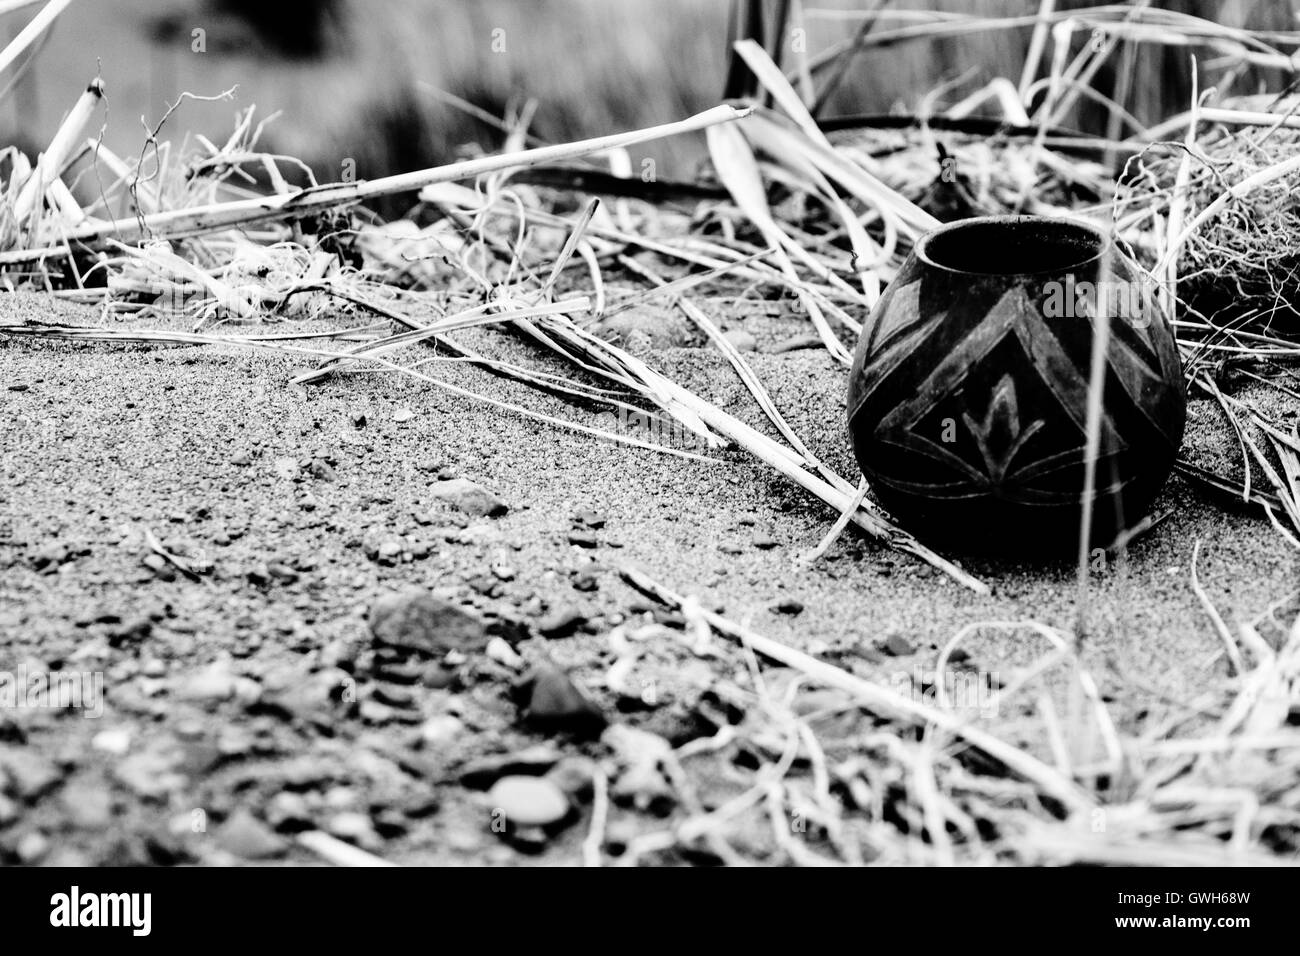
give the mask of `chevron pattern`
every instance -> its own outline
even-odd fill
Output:
[[[1032,287],[1021,277],[953,275],[911,260],[880,301],[861,335],[849,389],[850,425],[859,461],[883,503],[898,516],[961,521],[967,513],[978,526],[992,507],[1002,521],[1077,523],[1085,461],[1087,393],[1092,327],[1089,317],[1048,318],[1035,295],[1043,281]],[[1181,440],[1185,411],[1182,378],[1172,332],[1160,313],[1149,313],[1141,323],[1112,319],[1098,470],[1098,510],[1117,528],[1138,519],[1167,475]],[[985,513],[961,510],[984,506]]]

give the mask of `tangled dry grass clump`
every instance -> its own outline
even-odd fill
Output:
[[[687,639],[697,651],[726,661],[726,692],[748,715],[740,724],[659,757],[685,808],[698,807],[691,781],[715,781],[739,765],[754,767],[717,808],[687,813],[671,830],[643,838],[623,860],[683,847],[723,862],[743,862],[726,838],[742,831],[764,858],[805,864],[909,864],[1274,865],[1300,853],[1300,751],[1294,726],[1294,685],[1300,670],[1300,622],[1280,626],[1276,614],[1295,614],[1294,599],[1242,627],[1244,665],[1235,688],[1209,691],[1188,710],[1173,707],[1138,735],[1119,730],[1092,676],[1074,655],[1072,636],[1033,622],[991,622],[967,627],[947,641],[936,669],[936,685],[923,696],[856,676],[708,611],[636,570],[627,571],[630,583],[687,614]],[[990,695],[953,693],[941,678],[965,641],[983,632],[1042,643],[1044,655]],[[1046,688],[1062,674],[1086,699],[1083,720],[1075,724],[1060,714],[1061,701]],[[981,726],[995,712],[1003,725],[1029,728],[1030,743],[1015,747]],[[731,642],[727,648],[708,643],[709,633]]]
[[[1179,251],[1177,264],[1181,294],[1187,306],[1209,319],[1230,324],[1248,322],[1252,328],[1294,336],[1300,320],[1295,307],[1300,298],[1300,255],[1296,249],[1300,230],[1300,210],[1296,198],[1300,170],[1274,176],[1295,154],[1300,141],[1299,99],[1293,95],[1244,97],[1227,100],[1221,109],[1212,109],[1196,142],[1189,146],[1154,145],[1131,160],[1120,182],[1120,205],[1151,203],[1154,196],[1171,195],[1186,157],[1192,160],[1184,190],[1189,209],[1203,210],[1235,184],[1261,179],[1240,201],[1229,203],[1192,234]],[[1229,123],[1214,122],[1213,117],[1229,118]]]
[[[1188,477],[1263,509],[1284,540],[1300,549],[1300,443],[1294,421],[1281,421],[1219,387],[1225,361],[1284,391],[1300,344],[1272,315],[1294,302],[1292,179],[1259,175],[1290,163],[1291,129],[1246,125],[1243,109],[1191,118],[1187,142],[1153,146],[1147,129],[1092,137],[1059,127],[1060,118],[1110,56],[1141,43],[1205,46],[1236,62],[1293,63],[1300,34],[1255,35],[1136,4],[1058,13],[1046,2],[1031,28],[1031,55],[1021,78],[1000,78],[960,97],[940,87],[913,117],[820,124],[810,78],[868,45],[869,28],[834,56],[780,67],[759,43],[741,39],[735,52],[772,104],[723,105],[678,123],[575,143],[526,149],[527,127],[514,125],[500,154],[371,181],[289,186],[283,171],[297,160],[262,152],[251,109],[223,144],[199,136],[173,147],[154,126],[134,161],[109,153],[92,127],[104,86],[93,82],[38,160],[6,150],[0,220],[0,279],[8,289],[35,288],[101,308],[98,326],[6,325],[0,336],[280,349],[317,364],[298,383],[377,368],[591,436],[712,461],[724,447],[747,452],[828,505],[825,550],[849,524],[978,592],[987,585],[895,525],[856,483],[819,460],[784,418],[759,377],[694,298],[703,288],[794,301],[833,360],[848,364],[849,343],[916,238],[945,218],[1019,210],[1106,221],[1175,303],[1200,286],[1237,281],[1251,310],[1229,316],[1179,308],[1177,323],[1189,381],[1215,398],[1241,439],[1244,477],[1183,467]],[[1300,739],[1293,702],[1300,675],[1300,625],[1290,604],[1232,631],[1205,600],[1235,674],[1191,705],[1169,706],[1138,731],[1118,729],[1082,657],[1083,637],[1030,622],[977,623],[951,638],[938,662],[942,676],[964,639],[984,632],[1042,641],[1045,655],[996,692],[999,723],[957,708],[934,687],[893,688],[771,640],[700,606],[640,569],[626,569],[630,583],[686,615],[693,651],[723,669],[719,684],[747,716],[714,736],[674,750],[646,740],[610,739],[609,771],[597,775],[586,860],[603,863],[608,777],[642,761],[676,793],[681,814],[623,854],[630,863],[672,852],[729,862],[783,859],[798,863],[1259,863],[1300,852]],[[677,310],[722,351],[767,421],[763,430],[694,393],[600,333],[610,315],[651,300]],[[438,362],[467,363],[584,405],[635,410],[676,424],[701,440],[698,455],[479,395],[436,375]],[[631,175],[629,147],[653,138],[704,132],[713,161],[715,183],[644,182]],[[457,342],[457,331],[492,325],[565,362],[569,376],[504,362]],[[986,18],[955,16],[894,29],[892,42],[1003,26]],[[411,195],[410,215],[387,223],[365,208],[367,199]],[[735,822],[765,818],[771,840],[742,851],[732,839]],[[724,765],[736,788],[721,804],[698,795]],[[612,188],[608,204],[574,198],[597,175]],[[673,639],[658,632],[619,639]]]

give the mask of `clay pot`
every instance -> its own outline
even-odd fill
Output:
[[[1090,541],[1102,548],[1141,518],[1173,467],[1185,425],[1185,387],[1172,330],[1149,283],[1118,254],[1103,231],[1076,222],[1038,217],[999,216],[965,220],[941,227],[921,240],[870,315],[856,351],[848,388],[848,419],[855,455],[879,502],[918,537],[961,550],[1014,553],[1077,549],[1083,496],[1090,355],[1099,308],[1110,312],[1102,423]]]

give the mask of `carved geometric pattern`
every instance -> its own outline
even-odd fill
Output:
[[[863,331],[850,384],[850,419],[859,460],[885,505],[895,511],[974,499],[1047,510],[1077,509],[1086,454],[1087,373],[1093,325],[1089,316],[1049,319],[1031,297],[1034,287],[1013,278],[1002,284],[952,281],[927,282],[927,273],[912,262],[885,293]],[[1148,324],[1112,318],[1097,472],[1097,495],[1121,498],[1132,485],[1137,499],[1148,498],[1161,483],[1180,443],[1183,423],[1182,378],[1170,330],[1156,312]],[[1146,500],[1132,500],[1130,510],[1146,507]]]

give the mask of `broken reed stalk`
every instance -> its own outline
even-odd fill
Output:
[[[1039,26],[1043,21],[1058,25],[1067,20],[1076,21],[1081,29],[1132,38],[1144,42],[1183,46],[1206,45],[1230,56],[1238,62],[1283,70],[1289,75],[1294,67],[1292,57],[1262,40],[1256,32],[1242,28],[1229,27],[1197,16],[1148,6],[1140,9],[1124,4],[1108,4],[1089,8],[1069,8],[1044,14],[987,17],[981,14],[950,14],[930,22],[859,36],[810,58],[808,67],[815,74],[828,67],[849,49],[860,51],[875,46],[889,46],[912,40],[934,40],[980,33]],[[1276,44],[1300,46],[1300,33],[1293,31],[1273,31],[1265,35]],[[863,16],[862,11],[853,11],[850,16]]]
[[[1030,87],[1036,77],[1051,26],[1051,18],[1055,10],[1055,0],[1040,0],[1039,8],[1028,51],[1025,58],[1017,91],[1023,105],[1028,102]]]
[[[988,586],[953,563],[930,549],[897,526],[854,505],[857,490],[842,479],[833,483],[810,472],[799,455],[764,435],[722,409],[669,382],[672,394],[681,402],[693,408],[705,423],[828,504],[838,513],[850,512],[855,525],[894,548],[920,558],[974,592],[983,595],[990,594]]]
[[[818,683],[847,692],[866,708],[885,717],[907,723],[933,727],[957,737],[996,760],[1058,801],[1073,813],[1087,812],[1096,805],[1095,799],[1058,771],[1029,754],[976,727],[954,714],[914,700],[887,687],[864,680],[782,643],[763,636],[716,613],[700,609],[700,613],[713,629],[761,655],[804,674]],[[634,567],[624,566],[620,572],[637,589],[674,608],[681,608],[688,599]]]
[[[803,456],[751,427],[724,410],[703,399],[601,339],[587,334],[560,317],[555,317],[545,330],[564,335],[570,343],[596,351],[606,363],[621,364],[626,375],[643,385],[642,393],[697,434],[708,439],[714,432],[725,437],[828,504],[838,513],[850,512],[853,523],[874,537],[894,548],[919,558],[978,594],[989,594],[989,586],[930,549],[893,523],[854,505],[855,488],[831,471],[822,478],[810,471]],[[556,347],[552,339],[542,335],[536,339],[572,362],[576,359],[570,352]],[[682,411],[691,413],[683,418]]]
[[[392,867],[397,865],[320,830],[310,830],[297,835],[296,841],[302,846],[335,866],[348,867]]]
[[[88,85],[62,123],[46,149],[40,156],[35,168],[23,185],[14,204],[13,213],[16,222],[21,229],[38,212],[42,199],[51,185],[59,179],[61,170],[84,129],[103,99],[105,85],[97,78]]]
[[[1192,92],[1192,107],[1189,113],[1189,120],[1184,142],[1186,149],[1181,159],[1175,176],[1173,192],[1166,227],[1166,246],[1173,248],[1181,231],[1188,202],[1188,185],[1191,173],[1191,158],[1196,145],[1199,120],[1199,80],[1195,58],[1191,60]],[[1177,256],[1169,260],[1168,271],[1157,276],[1163,282],[1160,291],[1161,304],[1170,318],[1174,318],[1178,284]]]
[[[876,735],[901,762],[908,777],[926,772],[926,781],[912,791],[916,804],[908,809],[926,811],[927,798],[970,818],[953,797],[959,790],[991,797],[998,783],[1023,786],[951,765],[943,780],[930,778],[926,757],[935,730],[955,737],[1001,764],[1034,789],[1013,792],[1061,801],[1069,814],[1059,822],[1031,813],[1004,820],[997,829],[1004,835],[999,853],[1010,851],[1017,862],[1121,862],[1133,865],[1179,863],[1186,865],[1279,863],[1277,856],[1259,852],[1251,843],[1270,846],[1269,830],[1294,833],[1300,817],[1281,804],[1276,813],[1265,815],[1255,791],[1222,783],[1240,773],[1243,758],[1258,760],[1269,751],[1270,781],[1283,781],[1276,771],[1300,753],[1300,735],[1286,730],[1292,702],[1288,688],[1300,673],[1300,617],[1295,620],[1283,645],[1277,651],[1245,624],[1242,645],[1256,658],[1256,666],[1240,674],[1231,703],[1200,738],[1169,739],[1169,735],[1189,718],[1185,713],[1138,738],[1122,738],[1092,677],[1085,671],[1076,671],[1083,695],[1106,750],[1106,760],[1072,771],[1069,752],[1079,728],[1067,737],[1055,719],[1050,694],[1039,695],[1039,710],[1058,769],[998,737],[979,730],[940,703],[934,707],[842,670],[701,608],[700,602],[672,590],[634,566],[620,569],[629,585],[683,613],[690,629],[696,620],[737,642],[747,654],[761,656],[807,677],[811,683],[844,691],[863,709],[897,723],[926,728],[917,761],[902,752],[904,737],[891,728]],[[966,627],[947,643],[936,667],[942,672],[947,656],[974,628],[1029,626],[1050,640],[1056,650],[998,696],[999,705],[1070,655],[1066,637],[1034,622],[989,622]],[[1107,826],[1098,833],[1093,814],[1102,809],[1093,793],[1070,779],[1076,773],[1083,778],[1100,776],[1127,781],[1104,806]],[[814,769],[825,756],[809,728],[803,727],[798,740]],[[931,835],[926,845],[941,856],[956,850],[955,840],[936,842]],[[941,817],[930,812],[920,831],[932,835]],[[974,826],[963,832],[965,849],[979,842]],[[787,751],[779,773],[766,776],[769,782],[780,779],[794,755]],[[1206,716],[1213,694],[1190,710]],[[698,834],[707,821],[679,832],[684,839]],[[750,660],[750,668],[761,698],[763,679]],[[984,815],[995,812],[994,805],[983,804]]]
[[[1227,108],[1199,107],[1195,112],[1203,123],[1235,126],[1300,128],[1300,116]],[[1156,142],[1167,139],[1171,134],[1188,125],[1193,111],[1189,110],[1145,130],[1140,139],[1145,142]]]
[[[26,324],[0,327],[0,335],[63,339],[72,341],[139,342],[162,344],[221,345],[263,349],[333,361],[354,359],[356,355],[323,349],[279,344],[273,338],[229,336],[162,330],[123,329],[119,330],[60,325]],[[443,389],[455,395],[536,421],[621,444],[715,465],[720,464],[719,460],[687,451],[654,444],[624,435],[560,418],[506,401],[496,399],[428,375],[414,368],[396,364],[380,356],[368,356],[364,359],[389,371],[410,376]],[[490,360],[472,355],[464,360],[477,364],[489,364]],[[519,376],[520,380],[529,381],[526,377]],[[516,377],[505,371],[507,377]]]
[[[714,448],[718,443],[716,431],[832,506],[838,514],[851,513],[853,523],[890,546],[925,561],[976,593],[989,594],[987,586],[895,525],[855,504],[855,487],[814,460],[805,447],[799,453],[771,439],[669,379],[620,348],[578,327],[564,315],[549,316],[536,326],[531,320],[501,315],[534,340],[590,372],[637,390]],[[595,206],[591,203],[570,232],[551,270],[551,278],[539,291],[513,291],[526,305],[544,299],[591,221]],[[764,391],[759,400],[771,413],[775,410]],[[816,476],[806,465],[824,472]],[[803,448],[796,436],[791,444]],[[783,424],[778,413],[773,420]],[[786,425],[784,433],[794,436]]]
[[[0,53],[0,73],[5,70],[45,32],[70,3],[72,0],[50,0]],[[0,6],[0,14],[29,5],[36,0],[20,0]]]
[[[765,242],[771,247],[778,266],[792,283],[798,283],[798,275],[790,255],[802,253],[795,242],[777,225],[767,206],[766,195],[756,161],[742,133],[732,128],[718,127],[707,132],[710,155],[714,166],[741,211],[762,234]],[[838,361],[846,365],[851,363],[851,355],[837,339],[817,302],[801,287],[798,292],[802,306],[809,316],[827,351]]]
[[[61,237],[69,244],[92,244],[112,238],[124,242],[150,238],[181,238],[266,221],[299,217],[320,209],[336,209],[368,199],[415,191],[434,184],[461,180],[507,169],[562,162],[593,153],[701,130],[748,116],[749,110],[720,105],[681,121],[569,143],[485,157],[367,181],[328,184],[255,199],[233,201],[158,212],[142,217],[131,217],[70,229]],[[5,262],[24,261],[19,252],[4,255]]]
[[[919,557],[978,593],[988,593],[987,586],[924,546],[904,530],[888,521],[865,500],[866,482],[861,482],[856,490],[815,456],[789,425],[752,369],[706,314],[687,299],[674,294],[673,299],[680,310],[697,325],[724,354],[760,407],[793,450],[786,449],[762,436],[766,443],[755,443],[754,431],[719,409],[717,415],[726,415],[724,419],[699,409],[701,416],[717,430],[835,508],[840,515],[817,551],[823,553],[847,523],[852,521],[864,530],[893,547]],[[668,283],[650,269],[627,257],[620,257],[621,264],[659,286],[660,292],[668,290]],[[824,493],[826,486],[833,490],[835,497],[829,497]],[[816,485],[818,472],[825,484]]]
[[[43,0],[0,0],[0,17],[20,9],[31,6],[35,6]]]
[[[1082,491],[1077,562],[1077,607],[1076,642],[1081,645],[1087,632],[1088,625],[1091,528],[1094,511],[1097,460],[1100,450],[1100,438],[1104,409],[1104,386],[1110,335],[1110,310],[1100,302],[1093,324],[1086,415],[1085,461],[1084,482]],[[1077,645],[1076,654],[1082,649]]]
[[[1190,584],[1198,600],[1204,608],[1224,646],[1224,650],[1230,663],[1231,674],[1235,676],[1243,673],[1244,669],[1242,658],[1237,643],[1232,637],[1231,632],[1222,616],[1199,581],[1197,566],[1201,542],[1199,537],[1194,544],[1190,569]]]

